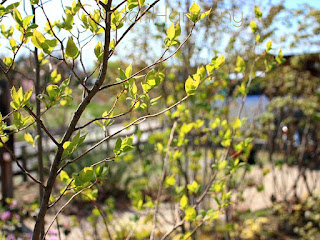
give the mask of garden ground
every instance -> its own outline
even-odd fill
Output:
[[[272,196],[276,189],[276,196],[282,196],[276,200],[283,200],[286,189],[291,189],[294,184],[295,180],[299,173],[297,167],[284,165],[281,170],[277,168],[273,173],[271,166],[262,170],[255,166],[247,173],[245,177],[247,184],[246,188],[243,193],[244,201],[236,203],[237,209],[241,211],[251,210],[252,212],[271,207],[272,203]],[[77,239],[85,239],[89,240],[94,239],[93,235],[97,233],[101,234],[105,233],[105,226],[101,219],[97,222],[95,229],[93,223],[88,222],[85,216],[90,210],[83,209],[82,215],[75,206],[69,206],[68,212],[78,213],[77,224],[73,225],[76,217],[64,214],[61,214],[58,219],[60,224],[71,229],[71,233],[67,237],[62,234],[62,239],[66,239],[70,240]],[[136,222],[131,221],[135,216],[136,212],[132,209],[128,209],[124,203],[120,211],[118,208],[114,213],[114,221],[116,224],[109,223],[109,228],[110,232],[119,231],[133,234],[151,231],[153,225],[145,223],[145,216],[147,216],[147,212]],[[15,191],[15,198],[20,206],[33,203],[37,197],[38,191],[38,187],[32,183],[19,184]],[[177,213],[178,205],[170,203],[165,203],[161,205],[163,215],[159,217],[160,222],[159,227],[159,232],[164,232],[168,230],[172,221]],[[306,174],[308,182],[312,188],[320,190],[320,170],[307,170]],[[301,177],[298,186],[298,196],[302,198],[307,196],[307,189]],[[24,222],[26,232],[32,232],[34,221],[30,218]],[[48,217],[47,225],[53,217],[52,212]],[[274,172],[277,177],[276,185],[273,180]],[[57,229],[55,222],[52,229]],[[288,199],[292,196],[292,192],[288,195]],[[172,212],[172,207],[177,209]],[[56,234],[54,230],[50,233]]]

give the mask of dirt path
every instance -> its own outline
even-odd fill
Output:
[[[263,177],[261,169],[253,168],[251,172],[247,174],[245,179],[259,186],[264,186],[264,190],[260,192],[258,191],[256,186],[247,186],[243,195],[246,201],[242,202],[236,203],[237,208],[243,210],[249,209],[253,211],[270,207],[272,203],[271,200],[271,196],[275,193],[278,200],[284,199],[285,195],[288,197],[292,196],[293,192],[288,191],[292,188],[299,173],[297,167],[293,167],[283,166],[282,170],[276,169],[274,173],[271,171]],[[134,225],[130,219],[135,216],[135,212],[130,210],[124,211],[117,211],[114,213],[115,217],[113,224],[109,224],[109,231],[112,232],[118,231],[127,232],[134,230],[137,232],[149,232],[152,228],[151,223],[146,223],[145,220],[146,213],[144,213],[140,220]],[[79,220],[79,225],[71,228],[71,232],[67,237],[62,234],[62,240],[89,240],[93,239],[94,231],[93,225],[85,219]],[[16,199],[20,205],[30,203],[34,200],[38,192],[38,188],[34,184],[22,185],[15,191]],[[162,204],[160,210],[162,212],[162,216],[160,218],[159,229],[164,232],[171,226],[167,221],[172,221],[175,216],[170,208],[170,204]],[[313,189],[319,193],[320,189],[320,171],[314,171],[308,170],[306,173],[308,183],[311,189]],[[308,192],[306,186],[301,178],[298,183],[297,193],[299,197],[303,197],[307,195]],[[62,214],[59,218],[60,225],[71,224],[73,220],[72,217],[68,216]],[[101,220],[96,225],[97,232],[106,234],[106,227]],[[25,222],[27,230],[32,231],[34,222],[31,219]],[[53,213],[47,217],[47,224],[50,223],[53,217]],[[107,235],[101,235],[100,238],[107,239]],[[275,184],[273,177],[275,175],[277,176]],[[52,229],[57,229],[56,224],[54,224]]]
[[[284,165],[281,170],[276,168],[274,172],[271,170],[271,166],[269,167],[270,171],[267,175],[263,176],[262,171],[256,168],[254,169],[247,175],[246,179],[250,178],[257,184],[264,187],[264,190],[260,192],[258,191],[256,186],[252,187],[247,187],[244,192],[245,202],[236,205],[240,208],[247,209],[254,211],[267,208],[272,205],[271,198],[273,194],[279,200],[284,200],[286,195],[289,200],[294,194],[293,187],[297,178],[299,174],[299,171],[297,167],[289,167]],[[320,170],[307,170],[306,172],[307,180],[308,184],[312,191],[314,191],[319,194],[320,192]],[[297,184],[297,194],[300,199],[308,195],[308,191],[306,186],[301,176]],[[275,182],[273,178],[274,174],[277,177]]]

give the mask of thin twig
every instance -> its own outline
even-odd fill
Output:
[[[122,35],[115,45],[115,47],[119,44],[130,31],[141,18],[152,8],[161,0],[157,0],[155,1],[141,14],[139,18],[135,19],[137,20],[131,24]]]
[[[111,240],[113,239],[108,226],[108,222],[105,215],[104,214],[103,210],[102,210],[98,204],[94,202],[94,204],[98,210],[99,211],[104,223],[109,239]]]
[[[157,195],[155,210],[154,212],[153,227],[150,237],[150,240],[153,240],[154,238],[155,231],[157,227],[157,219],[159,210],[161,193],[162,191],[163,184],[165,180],[167,173],[167,166],[169,157],[170,147],[173,140],[174,134],[174,132],[177,126],[177,122],[175,121],[172,127],[169,139],[167,146],[167,149],[166,154],[164,160],[163,166],[163,170],[161,180],[159,184],[159,187]]]
[[[69,189],[69,188],[74,180],[73,178],[65,188],[64,190],[55,201],[56,202],[54,202],[47,207],[50,208],[54,206],[65,194]]]
[[[76,162],[77,161],[99,146],[106,141],[110,139],[120,133],[126,129],[131,127],[131,126],[139,124],[149,118],[153,118],[158,116],[170,110],[178,105],[190,97],[190,95],[187,95],[182,99],[171,106],[157,113],[144,116],[137,119],[121,129],[110,135],[104,138],[97,143],[91,147],[86,151],[79,156],[72,160],[72,162]]]
[[[122,84],[128,81],[146,70],[154,66],[166,61],[175,55],[181,48],[189,39],[190,38],[195,27],[195,24],[194,24],[189,34],[183,43],[169,56],[165,58],[163,58],[164,54],[169,50],[167,48],[162,55],[157,61],[150,65],[142,69],[134,74],[128,78],[122,81],[106,85],[100,88],[99,91],[101,91],[108,88]]]
[[[120,3],[115,7],[111,10],[113,12],[119,8],[120,7],[122,7],[120,6],[127,2],[127,0],[125,0]]]
[[[55,221],[58,216],[73,199],[84,191],[91,188],[93,186],[97,183],[96,180],[95,182],[88,186],[89,187],[84,188],[72,196],[58,211],[51,222],[48,228],[43,237],[43,240],[45,240],[45,238],[53,224],[54,224]]]

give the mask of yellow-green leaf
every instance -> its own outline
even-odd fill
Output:
[[[42,49],[42,45],[45,41],[46,39],[43,34],[36,30],[33,30],[33,34],[32,39],[31,37],[32,42],[36,48],[38,48]]]
[[[255,33],[256,32],[258,28],[256,23],[254,23],[256,22],[252,20],[250,23],[250,27],[252,32]]]
[[[209,15],[212,9],[211,9],[207,11],[206,12],[201,14],[200,16],[200,20],[204,18]]]
[[[63,144],[63,148],[66,149],[70,146],[71,142],[70,141],[67,141]]]
[[[186,80],[185,85],[185,90],[188,95],[193,95],[195,94],[198,87],[200,83],[200,80],[201,76],[197,74],[195,74],[194,76],[193,74],[193,79],[190,75],[189,78]]]
[[[184,194],[180,200],[180,208],[182,209],[186,209],[186,208],[188,205],[188,197],[185,195]]]
[[[75,43],[74,42],[72,37],[69,37],[66,48],[66,56],[72,59],[76,59],[79,56],[80,52]]]
[[[24,95],[23,101],[26,103],[30,98],[32,94],[33,89],[32,88],[28,90]]]
[[[266,45],[266,52],[269,52],[270,51],[272,47],[272,43],[271,40],[269,40]]]
[[[245,68],[245,63],[243,59],[241,58],[243,57],[238,56],[237,59],[235,71],[240,72],[244,72]]]
[[[239,129],[240,128],[242,124],[240,119],[238,117],[233,124],[233,128],[235,129]]]
[[[12,38],[10,40],[10,45],[12,49],[17,45],[15,40]]]
[[[188,184],[187,186],[188,190],[192,193],[197,193],[200,187],[198,183],[195,181],[193,181],[192,184]]]
[[[173,40],[175,36],[175,28],[173,23],[167,30],[167,35],[170,40]]]
[[[196,217],[196,212],[194,208],[190,206],[191,207],[188,207],[185,211],[185,220],[187,221],[191,221],[195,219]]]
[[[30,22],[34,17],[34,15],[29,15],[31,16],[27,16],[27,17],[23,19],[23,27],[26,28],[30,23]]]
[[[132,65],[130,64],[126,69],[125,74],[128,79],[131,75],[132,71]]]
[[[142,7],[144,5],[145,1],[146,0],[138,0],[140,7]]]
[[[172,176],[167,176],[165,182],[168,186],[174,186],[176,182],[175,179],[175,175],[170,175]]]
[[[218,69],[225,61],[225,56],[223,55],[221,56],[220,56],[216,59],[215,64],[215,69]]]
[[[191,11],[189,12],[196,15],[200,14],[201,9],[199,5],[198,4],[194,2],[192,6],[191,6],[189,10]]]
[[[35,146],[34,140],[31,134],[29,133],[25,133],[24,136],[25,141],[30,144],[30,145]]]
[[[110,43],[110,49],[115,50],[115,40],[113,39]]]
[[[261,37],[260,34],[257,34],[255,38],[256,42],[259,42]]]
[[[258,20],[261,20],[262,14],[262,13],[257,5],[256,7],[255,5],[254,9],[255,15]]]
[[[61,181],[65,182],[69,182],[70,181],[70,177],[68,175],[63,169],[60,173],[59,177]]]
[[[55,70],[51,73],[50,77],[50,81],[53,83],[58,83],[61,79],[61,74],[58,74],[57,70]]]

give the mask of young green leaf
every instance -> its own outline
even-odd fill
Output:
[[[139,6],[139,4],[138,0],[127,0],[127,5],[129,10],[133,10],[132,9]]]
[[[193,95],[195,94],[198,87],[200,83],[200,80],[201,76],[197,74],[196,74],[194,75],[192,76],[194,77],[188,76],[190,77],[186,80],[185,85],[185,90],[188,96],[189,95]]]
[[[80,52],[75,43],[74,42],[72,37],[69,37],[66,48],[66,55],[68,58],[75,59],[79,56]]]
[[[23,24],[21,15],[17,8],[14,8],[13,15],[14,20],[17,22],[19,26],[23,27]]]
[[[266,52],[269,52],[271,50],[272,46],[272,42],[273,41],[269,40],[266,45]]]
[[[254,8],[254,12],[257,19],[260,20],[261,20],[262,16],[262,12],[260,10],[258,6],[255,6]]]
[[[167,31],[167,35],[170,40],[173,40],[175,36],[175,28],[173,23],[168,29]]]
[[[189,207],[185,210],[185,219],[186,221],[190,221],[195,220],[196,216],[196,210],[192,207],[191,206]]]
[[[28,102],[32,94],[32,89],[28,90],[28,92],[24,94],[21,86],[17,92],[14,86],[11,91],[11,96],[13,101],[10,104],[13,109],[18,109],[24,107]]]
[[[185,195],[184,194],[180,200],[180,208],[182,209],[186,209],[188,205],[188,197]]]
[[[12,37],[9,42],[11,47],[14,52],[17,45],[16,42]]]
[[[190,10],[189,8],[190,13],[186,15],[191,21],[195,23],[200,20],[200,13],[201,9],[199,5],[197,3],[193,3],[193,4],[190,8]]]
[[[113,39],[110,43],[110,48],[111,50],[115,50],[115,40]]]
[[[177,39],[181,34],[181,28],[180,24],[175,24],[177,25],[172,24],[167,30],[167,37],[165,39],[165,43],[167,47],[169,47],[176,44],[180,44],[180,43]]]
[[[74,175],[75,183],[76,186],[79,187],[84,185],[88,185],[88,184],[91,180],[92,179],[94,174],[93,172],[93,168],[91,167],[86,167],[78,174],[80,175]]]
[[[208,16],[209,15],[210,15],[212,9],[209,10],[205,12],[200,15],[200,20]]]
[[[138,0],[140,8],[141,7],[144,5],[145,1],[146,0]]]
[[[66,149],[70,146],[71,142],[70,141],[66,141],[63,145],[63,149]]]
[[[130,64],[126,69],[125,74],[126,78],[129,78],[131,76],[132,70],[132,65]]]
[[[133,98],[136,98],[137,94],[137,87],[135,83],[133,82],[132,86],[130,87],[130,91]]]
[[[283,55],[281,48],[277,57],[274,59],[276,60],[278,64],[282,64],[286,62],[286,60],[283,56]]]
[[[225,58],[223,54],[222,56],[216,57],[214,57],[211,61],[211,63],[206,66],[206,68],[208,75],[209,75],[213,74],[214,70],[215,70],[219,69],[221,65],[225,62]]]
[[[116,142],[115,147],[113,151],[114,151],[115,155],[120,155],[121,153],[121,148],[122,142],[121,138],[118,138]]]
[[[35,147],[35,143],[33,138],[31,134],[29,133],[25,133],[24,136],[25,141],[34,147]]]
[[[176,182],[175,179],[175,175],[170,175],[172,176],[167,176],[165,180],[166,185],[170,186],[174,186]]]
[[[256,22],[252,20],[250,23],[250,27],[252,32],[255,33],[256,32],[258,28],[256,23],[254,23]]]
[[[190,10],[190,13],[198,15],[199,14],[200,14],[201,9],[199,5],[198,4],[194,2],[192,6],[191,6],[189,10]]]
[[[238,129],[241,128],[242,124],[240,119],[238,118],[237,117],[234,123],[233,122],[233,127],[234,129]]]
[[[69,183],[70,182],[70,178],[68,174],[63,169],[60,173],[59,177],[60,181],[62,181],[66,183]]]
[[[188,185],[187,187],[191,194],[192,193],[197,193],[199,191],[200,187],[200,185],[195,181],[193,181],[192,184],[188,184]]]
[[[9,136],[2,136],[0,137],[2,142],[1,141],[0,143],[0,147],[3,147],[2,141],[4,143],[5,143],[9,140]]]
[[[243,57],[238,56],[237,59],[235,71],[238,72],[244,72],[245,70],[245,63],[243,59],[241,58]]]
[[[33,34],[32,39],[31,37],[32,42],[36,48],[42,49],[43,48],[42,45],[45,41],[46,39],[43,34],[36,30],[33,30]]]
[[[128,137],[123,140],[122,141],[119,137],[118,139],[115,146],[114,150],[113,150],[115,155],[117,156],[124,152],[127,152],[132,150],[135,148],[132,146],[133,142],[133,135],[130,137]]]
[[[26,29],[28,25],[29,25],[31,21],[34,17],[34,15],[29,15],[31,16],[27,16],[27,17],[23,19],[23,28]]]
[[[57,70],[55,70],[51,73],[50,77],[50,81],[53,83],[58,83],[61,79],[61,74],[58,74]]]
[[[100,63],[103,59],[104,52],[103,49],[102,43],[100,40],[95,47],[94,50],[95,55]]]
[[[260,34],[257,34],[255,38],[255,41],[258,42],[259,42],[261,37]]]
[[[9,67],[12,65],[13,61],[13,59],[12,58],[8,56],[9,57],[5,57],[3,60],[4,63]]]

